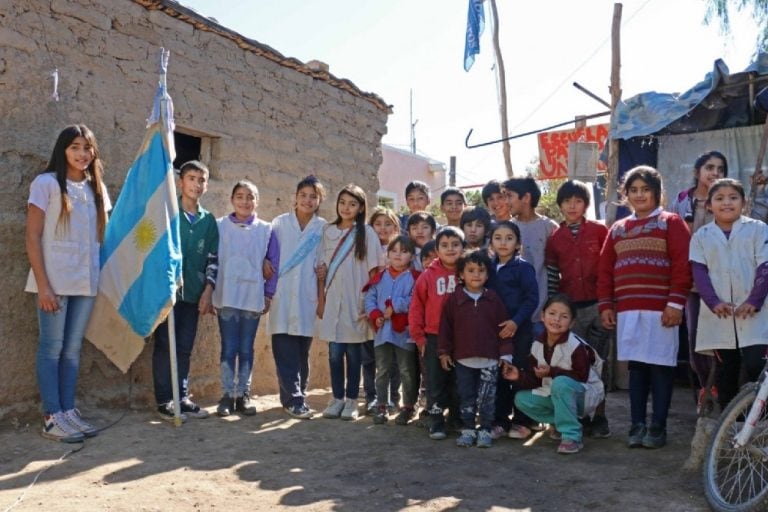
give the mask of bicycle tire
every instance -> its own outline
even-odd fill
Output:
[[[768,460],[760,460],[745,447],[735,449],[732,445],[732,441],[740,429],[755,399],[757,392],[757,385],[753,383],[744,387],[731,402],[720,417],[705,456],[703,470],[703,476],[706,499],[712,509],[721,512],[739,512],[768,510]],[[749,445],[758,447],[768,454],[768,410],[764,410],[760,416]]]

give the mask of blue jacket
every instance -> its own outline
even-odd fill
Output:
[[[531,330],[531,316],[538,306],[538,286],[534,268],[531,264],[517,256],[496,270],[499,263],[498,258],[494,258],[489,280],[487,287],[495,291],[501,298],[511,319],[517,324],[518,328],[515,338],[521,335],[529,334]]]
[[[381,316],[390,303],[395,313],[408,313],[415,281],[413,272],[407,269],[393,278],[387,268],[380,275],[380,280],[372,279],[373,284],[369,283],[365,298],[365,313],[372,321]],[[409,343],[410,336],[408,326],[400,331],[394,329],[392,320],[386,320],[381,328],[375,329],[374,346],[390,343],[403,349],[414,350],[415,346],[414,342]]]

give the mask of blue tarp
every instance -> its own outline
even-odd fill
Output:
[[[755,73],[759,75],[768,75],[768,53],[759,53],[755,59],[740,75],[730,75],[727,65],[720,59],[715,61],[713,70],[707,74],[703,80],[682,94],[659,93],[654,91],[639,94],[622,102],[618,106],[612,123],[609,138],[614,139],[629,139],[633,137],[655,134],[678,122],[675,132],[698,131],[744,125],[749,110],[731,108],[732,91],[718,91],[718,86],[740,80],[747,73]],[[691,116],[694,110],[700,104],[707,110],[689,123],[684,118]],[[747,109],[752,107],[747,103]]]

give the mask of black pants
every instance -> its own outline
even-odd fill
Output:
[[[458,397],[455,386],[454,370],[446,371],[442,369],[437,352],[437,335],[427,334],[427,342],[424,355],[424,360],[427,377],[427,411],[431,414],[442,414],[447,409],[451,409],[452,414],[458,415]]]
[[[765,364],[765,357],[768,349],[768,345],[755,345],[734,349],[716,350],[716,384],[718,395],[718,401],[722,409],[726,407],[738,392],[740,385],[745,382],[756,381]],[[742,382],[741,377],[743,373],[746,380]]]

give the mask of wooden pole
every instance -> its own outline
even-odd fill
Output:
[[[507,102],[506,91],[506,87],[505,68],[500,46],[499,37],[499,30],[498,13],[496,4],[496,0],[490,0],[493,23],[493,41],[495,54],[497,65],[497,76],[499,92],[499,102],[501,125],[502,139],[506,139],[509,137],[508,130]],[[514,174],[511,159],[510,141],[506,140],[503,143],[502,148],[507,175],[510,179]]]
[[[454,187],[456,186],[456,156],[450,156],[449,165],[449,186]]]
[[[611,36],[612,48],[611,81],[610,85],[611,101],[611,119],[612,125],[615,118],[617,105],[621,99],[620,70],[621,65],[620,50],[620,34],[622,7],[622,3],[615,3],[614,7]],[[616,200],[617,180],[619,168],[619,142],[615,139],[609,140],[608,167],[606,178],[606,223],[609,227],[616,219],[616,213],[617,205]]]

